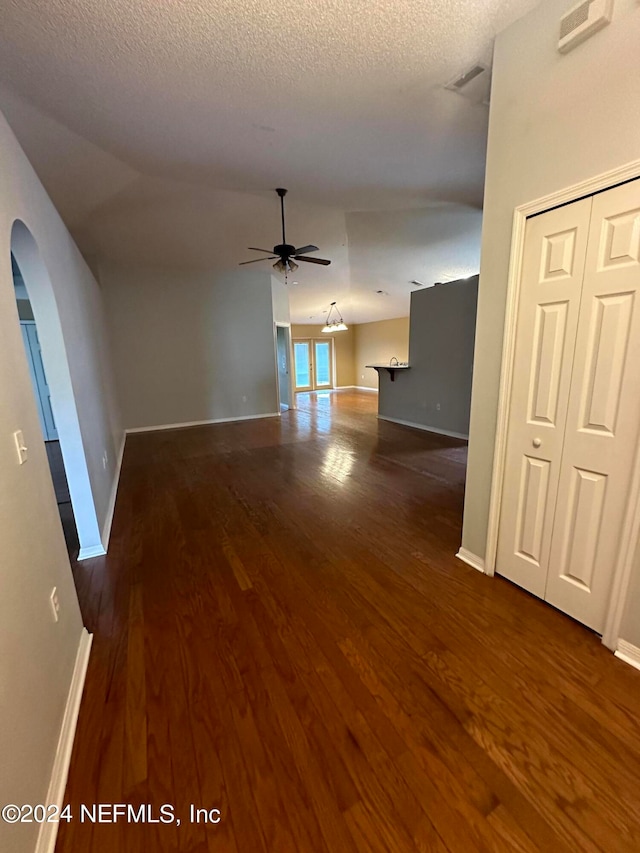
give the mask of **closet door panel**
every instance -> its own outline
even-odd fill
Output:
[[[542,598],[546,587],[552,527],[555,510],[582,287],[592,201],[586,199],[530,219],[527,223],[517,319],[514,369],[496,571]]]
[[[597,631],[602,631],[616,562],[632,472],[637,451],[640,419],[640,181],[635,181],[594,196],[571,386],[570,390],[555,523],[552,538],[546,600]]]

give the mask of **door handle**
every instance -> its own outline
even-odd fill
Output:
[[[539,438],[537,437],[533,439],[532,443],[535,448],[539,448],[541,446],[542,442],[543,441]]]

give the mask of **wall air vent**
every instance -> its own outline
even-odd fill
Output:
[[[613,9],[613,0],[585,0],[570,9],[560,22],[560,36],[558,44],[558,50],[563,53],[570,51],[606,25],[611,21]]]
[[[444,88],[457,93],[469,100],[475,103],[488,103],[490,88],[490,80],[491,76],[488,67],[480,63],[475,64],[445,84]]]

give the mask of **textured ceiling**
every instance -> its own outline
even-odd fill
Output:
[[[221,189],[259,190],[283,184],[313,199],[352,210],[397,205],[400,199],[481,203],[487,111],[440,86],[476,60],[490,58],[494,33],[536,5],[536,0],[249,0],[13,0],[4,0],[0,38],[0,78],[77,133],[144,173],[184,180],[206,181]]]
[[[448,270],[473,268],[481,236],[465,211],[481,205],[488,110],[442,88],[442,84],[480,59],[490,63],[494,34],[538,4],[538,0],[295,0],[109,0],[4,0],[0,38],[0,106],[84,252],[116,260],[199,266],[224,256],[234,262],[243,246],[277,242],[277,216],[269,191],[280,184],[290,189],[289,221],[297,220],[302,242],[314,241],[335,264],[323,270],[304,268],[292,302],[297,320],[315,313],[317,306],[348,290],[359,321],[407,313],[409,277],[446,278]],[[424,227],[426,216],[410,212],[419,208],[448,211],[451,232],[445,246],[437,229]],[[398,211],[398,218],[356,219],[346,211]],[[384,308],[369,302],[376,282],[391,293]],[[402,244],[399,221],[411,232]],[[408,249],[407,240],[425,241]]]
[[[348,214],[346,220],[348,238],[351,288],[350,293],[354,301],[353,309],[357,316],[365,316],[372,320],[395,316],[406,316],[409,312],[410,292],[421,288],[411,283],[414,279],[426,286],[468,277],[479,272],[482,215],[479,210],[458,205],[440,204],[428,208],[399,211],[363,212]]]

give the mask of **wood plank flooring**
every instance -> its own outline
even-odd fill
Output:
[[[208,853],[352,853],[356,851],[429,852],[640,851],[640,673],[613,658],[592,633],[504,580],[487,578],[458,561],[466,449],[464,443],[376,420],[376,396],[359,392],[299,396],[300,409],[279,418],[129,436],[127,441],[109,556],[74,566],[84,620],[95,636],[66,795],[76,815],[82,803],[149,804],[156,819],[163,804],[172,804],[182,823],[62,823],[57,853],[161,853],[165,851]],[[219,824],[189,821],[190,807],[221,810]]]

